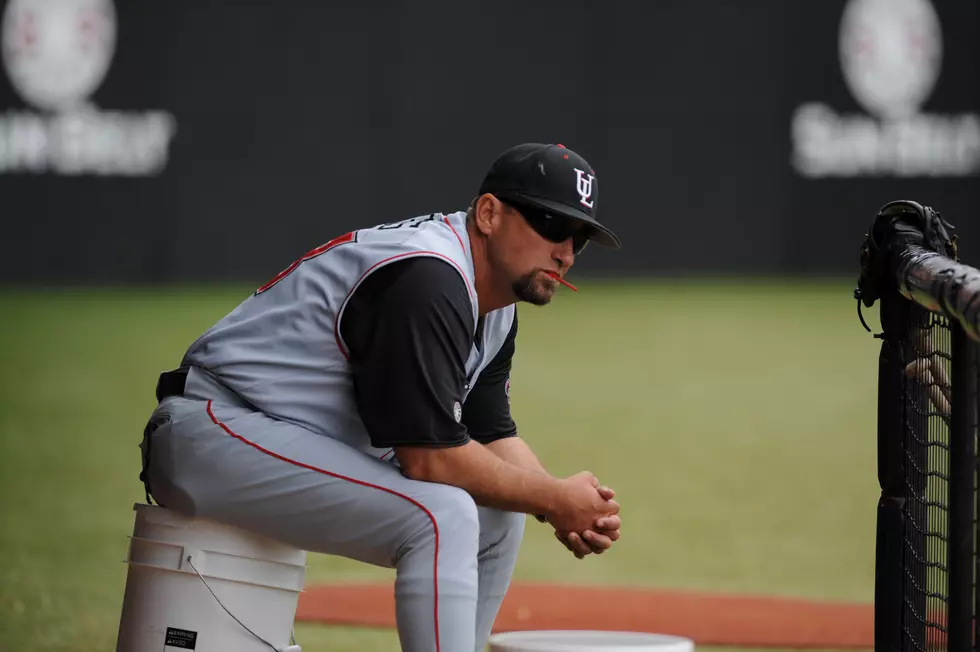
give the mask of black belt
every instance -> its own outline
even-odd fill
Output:
[[[184,368],[180,368],[175,370],[166,372],[160,374],[156,388],[156,397],[159,403],[168,397],[177,396],[183,396],[185,388],[188,373],[188,369]]]

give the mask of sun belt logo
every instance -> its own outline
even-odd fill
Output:
[[[7,172],[144,176],[158,174],[166,167],[170,142],[176,130],[175,118],[167,111],[124,112],[120,111],[100,111],[89,98],[102,83],[110,67],[116,44],[116,15],[112,0],[9,0],[0,24],[0,45],[3,66],[14,89],[23,101],[38,111],[9,109],[0,113],[0,172]]]
[[[839,33],[839,55],[844,81],[853,97],[870,115],[842,115],[823,103],[808,103],[796,108],[792,122],[793,166],[805,177],[912,176],[968,176],[980,171],[980,117],[975,113],[949,115],[920,113],[920,109],[932,92],[941,72],[942,56],[942,32],[938,16],[930,0],[849,0],[842,16]]]

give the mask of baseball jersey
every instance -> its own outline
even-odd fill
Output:
[[[353,293],[340,322],[340,333],[348,349],[357,406],[374,445],[454,446],[466,443],[471,438],[483,443],[518,434],[510,412],[509,383],[518,323],[516,310],[510,333],[492,361],[480,373],[463,402],[461,422],[445,407],[453,405],[467,383],[463,366],[473,346],[481,346],[483,323],[477,322],[475,335],[468,290],[461,276],[445,262],[431,257],[411,257],[391,263],[371,274]]]
[[[459,432],[445,444],[465,443],[467,437],[462,409],[484,370],[494,362],[497,384],[501,367],[509,370],[509,358],[501,361],[502,353],[512,349],[517,320],[513,304],[480,316],[465,211],[446,215],[438,213],[352,231],[312,250],[269,281],[196,340],[185,353],[181,365],[202,368],[257,409],[273,417],[299,425],[373,455],[383,456],[395,445],[431,441],[422,430],[458,424]],[[374,417],[384,411],[398,412],[400,397],[394,385],[386,397],[382,379],[371,382],[370,401],[357,394],[355,371],[358,363],[367,364],[378,380],[378,365],[398,366],[400,349],[392,347],[386,359],[352,360],[348,340],[362,337],[361,327],[351,331],[344,316],[353,299],[366,294],[358,290],[384,280],[368,302],[361,301],[358,312],[365,313],[380,299],[393,311],[379,323],[390,329],[404,321],[406,329],[428,308],[460,306],[436,293],[459,288],[470,314],[457,317],[459,310],[442,311],[451,316],[444,325],[430,318],[428,322],[446,330],[446,338],[435,337],[433,355],[440,354],[440,339],[459,343],[459,328],[468,328],[469,350],[459,357],[458,382],[449,389],[440,405],[431,405],[431,423],[388,424]],[[423,272],[433,279],[437,269],[441,275],[439,285],[412,283],[392,297],[379,294]],[[442,263],[407,267],[414,258]],[[400,330],[392,330],[387,338],[411,340]],[[396,266],[407,272],[391,278],[384,278]],[[423,374],[403,382],[432,382]],[[376,326],[374,336],[385,341],[385,329]],[[391,379],[404,378],[391,370]],[[399,425],[401,432],[389,432]]]

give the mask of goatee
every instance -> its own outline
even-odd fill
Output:
[[[536,282],[536,278],[537,272],[532,272],[523,276],[512,284],[512,289],[515,295],[519,300],[533,305],[542,306],[548,304],[551,300],[553,294]]]

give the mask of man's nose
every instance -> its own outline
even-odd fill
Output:
[[[570,237],[563,242],[557,245],[554,255],[556,261],[558,261],[562,268],[566,269],[572,266],[575,258],[573,246],[573,239]]]

